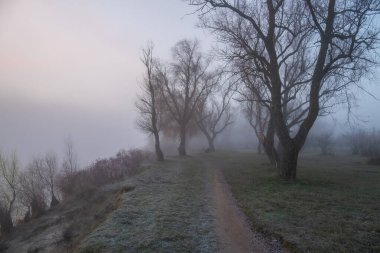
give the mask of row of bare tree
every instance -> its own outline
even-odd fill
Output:
[[[235,77],[238,82],[239,101],[246,103],[246,114],[269,158],[280,170],[281,176],[287,180],[296,180],[298,156],[317,117],[330,113],[336,104],[346,103],[350,108],[351,98],[355,96],[352,89],[355,85],[361,87],[359,81],[377,61],[375,50],[378,44],[379,32],[375,19],[380,10],[380,0],[321,0],[242,0],[238,1],[220,0],[187,0],[189,4],[196,7],[200,22],[200,26],[212,32],[221,46],[217,51]],[[275,146],[274,138],[278,139],[279,145]]]
[[[41,216],[49,207],[52,208],[59,203],[59,189],[60,179],[78,170],[78,166],[77,157],[72,142],[67,139],[65,152],[61,168],[59,167],[57,155],[53,152],[49,152],[44,156],[33,158],[24,171],[21,169],[15,152],[8,156],[0,152],[0,225],[2,234],[10,232],[13,227],[13,215],[20,216],[14,212],[22,210],[27,210],[23,220],[26,221]]]
[[[229,79],[237,85],[236,91],[241,95],[237,100],[243,103],[246,115],[269,159],[280,171],[281,176],[287,180],[296,180],[298,156],[317,118],[332,112],[335,105],[344,103],[351,108],[351,99],[355,97],[354,87],[363,88],[359,82],[377,62],[375,50],[379,40],[379,28],[374,20],[380,11],[380,0],[322,0],[241,0],[237,1],[221,0],[186,0],[189,4],[196,7],[201,27],[211,31],[215,35],[220,46],[216,50],[230,74]],[[142,116],[140,123],[141,128],[155,135],[157,153],[160,161],[164,158],[159,148],[159,129],[175,130],[180,138],[179,155],[185,155],[186,136],[194,117],[201,129],[206,129],[198,122],[204,118],[213,119],[208,115],[217,113],[209,107],[209,103],[204,103],[217,85],[220,83],[222,72],[209,70],[212,65],[209,59],[202,56],[197,49],[198,43],[183,40],[173,48],[171,64],[164,64],[153,59],[151,47],[144,51],[143,61],[147,70],[144,86],[144,94],[138,102],[138,108]],[[209,141],[213,136],[205,134]],[[203,111],[210,111],[201,116]],[[218,102],[225,100],[219,97]]]
[[[139,113],[138,126],[144,131],[154,136],[156,156],[159,161],[165,160],[160,145],[160,131],[166,135],[179,138],[178,154],[182,156],[186,155],[186,147],[187,137],[199,129],[203,133],[209,144],[207,151],[211,152],[215,150],[214,142],[217,136],[232,123],[231,100],[233,93],[233,87],[228,81],[224,72],[213,68],[213,60],[201,52],[198,40],[180,40],[172,49],[172,60],[168,63],[164,63],[153,55],[153,46],[151,42],[143,51],[142,61],[145,67],[144,79],[142,83],[142,91],[136,104]]]

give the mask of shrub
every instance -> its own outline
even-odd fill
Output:
[[[122,180],[126,176],[134,172],[140,166],[142,162],[151,158],[151,154],[143,150],[133,149],[134,150],[127,151],[123,150],[117,153],[116,156],[106,159],[99,159],[85,169],[68,174],[63,174],[58,177],[58,186],[64,197],[87,194],[92,192],[101,186]]]

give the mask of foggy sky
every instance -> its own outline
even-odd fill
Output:
[[[138,85],[143,69],[139,60],[140,50],[150,39],[155,43],[155,55],[168,59],[171,46],[183,38],[199,38],[202,42],[203,48],[207,48],[212,40],[211,36],[195,27],[196,16],[188,14],[194,10],[180,0],[48,0],[0,0],[0,148],[4,151],[16,150],[23,163],[37,155],[54,149],[58,154],[62,153],[64,139],[70,135],[77,150],[82,166],[100,157],[109,157],[122,148],[145,147],[147,138],[135,127],[136,111],[134,107]],[[357,102],[363,106],[355,111],[362,119],[375,126],[380,127],[380,103],[368,96],[364,96]],[[370,89],[380,99],[380,93],[377,79],[369,81]],[[344,118],[344,113],[338,114],[336,118]]]

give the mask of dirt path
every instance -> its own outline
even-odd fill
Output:
[[[220,171],[215,171],[216,175],[214,181],[214,193],[216,209],[216,214],[219,227],[218,228],[221,238],[223,238],[221,243],[223,248],[224,252],[237,252],[235,253],[244,252],[253,252],[253,247],[251,239],[252,237],[252,233],[247,223],[245,222],[228,190],[227,186],[226,186]]]
[[[246,252],[258,253],[273,252],[278,253],[285,252],[278,241],[271,241],[260,234],[251,230],[251,226],[243,212],[238,206],[230,190],[229,186],[225,180],[221,171],[216,164],[204,160],[205,167],[214,171],[213,194],[214,198],[215,212],[217,223],[217,231],[220,237],[221,245],[223,252],[230,253],[248,253]]]

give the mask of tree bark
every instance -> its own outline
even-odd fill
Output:
[[[215,152],[215,149],[214,142],[213,138],[207,138],[208,140],[208,144],[209,146],[207,150],[206,151],[207,153],[211,153]]]
[[[156,157],[158,161],[164,161],[164,156],[162,151],[160,147],[160,140],[159,135],[156,131],[154,134],[155,140],[155,147]]]
[[[182,156],[186,156],[186,128],[185,126],[181,126],[180,133],[180,143],[178,149],[179,155]]]
[[[297,164],[299,152],[299,149],[294,145],[288,145],[290,146],[282,147],[282,150],[280,162],[281,175],[283,179],[287,180],[292,181],[296,180],[297,172]]]
[[[268,126],[265,138],[262,144],[264,148],[264,150],[269,159],[271,164],[277,167],[278,167],[279,162],[279,158],[276,150],[274,146],[275,128],[274,123],[272,119],[270,119],[268,123]]]

